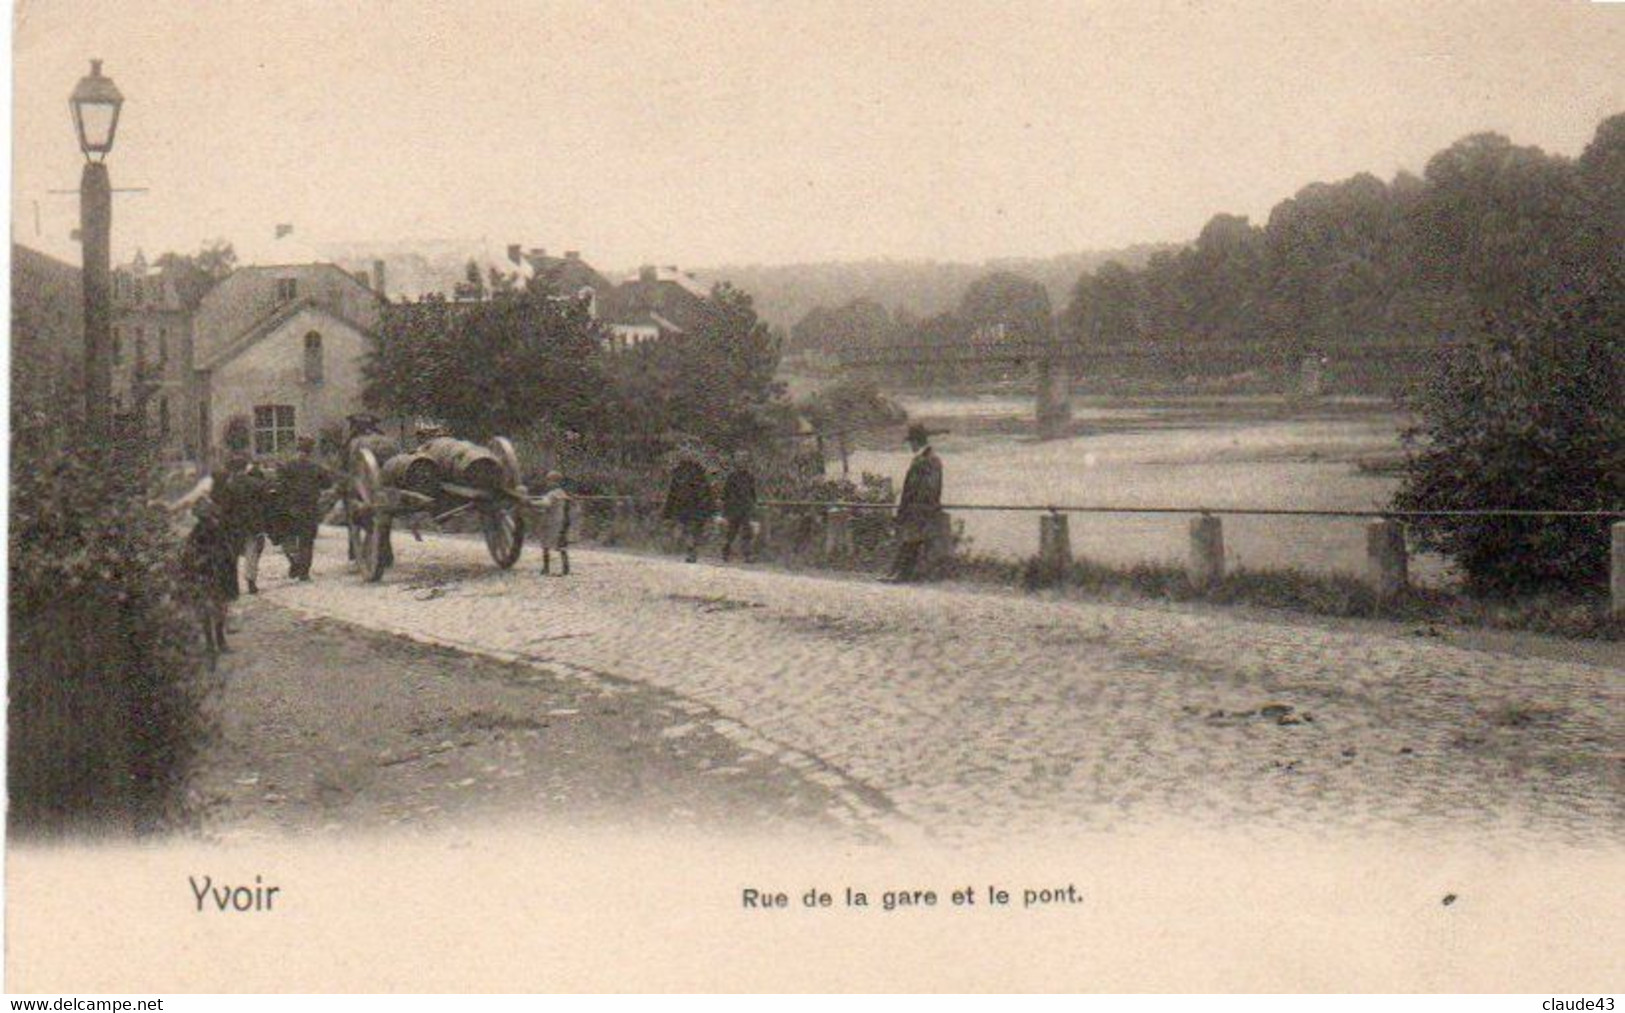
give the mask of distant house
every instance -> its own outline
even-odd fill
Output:
[[[692,275],[671,267],[643,266],[636,276],[613,288],[600,302],[597,315],[608,331],[611,350],[624,350],[647,341],[665,339],[689,332],[702,326],[710,313],[705,289]]]
[[[454,285],[451,298],[454,303],[467,303],[489,298],[503,289],[539,287],[555,298],[582,301],[591,315],[603,326],[607,351],[623,351],[648,342],[670,338],[697,329],[708,316],[707,290],[692,274],[673,267],[642,266],[637,274],[617,284],[590,265],[574,249],[555,257],[542,248],[525,249],[517,244],[508,246],[506,262],[499,263],[489,257],[470,259],[470,274],[478,276],[479,282],[467,279]]]

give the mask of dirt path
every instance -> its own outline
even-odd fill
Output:
[[[213,703],[220,729],[196,784],[206,803],[205,829],[220,840],[385,827],[415,831],[442,830],[493,817],[556,829],[598,824],[781,832],[848,840],[866,839],[857,810],[865,805],[844,792],[838,780],[805,761],[797,770],[710,709],[654,687],[561,673],[546,666],[510,664],[425,645],[327,620],[302,618],[263,599],[246,599],[234,612],[233,650],[220,661],[224,687]]]

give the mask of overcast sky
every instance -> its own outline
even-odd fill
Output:
[[[14,239],[77,262],[75,198],[45,192],[77,185],[79,161],[65,98],[96,56],[129,99],[111,166],[115,185],[151,188],[116,200],[114,256],[187,248],[223,235],[251,256],[283,221],[309,241],[468,237],[581,250],[595,263],[619,267],[650,261],[691,265],[878,257],[978,260],[1191,238],[1215,211],[1264,216],[1273,204],[1310,181],[1423,169],[1427,156],[1465,134],[1490,128],[1563,155],[1578,155],[1602,117],[1625,109],[1625,3],[1157,3],[867,2],[420,3],[401,0],[223,2],[20,0],[15,21]]]

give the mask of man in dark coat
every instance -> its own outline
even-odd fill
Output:
[[[663,511],[663,518],[677,523],[682,531],[686,553],[686,561],[695,562],[705,528],[716,512],[714,496],[704,468],[692,452],[685,451],[673,470]]]
[[[269,527],[270,499],[269,480],[256,465],[243,455],[234,455],[228,460],[226,472],[212,494],[219,508],[221,522],[233,546],[234,556],[244,559],[243,574],[249,594],[257,594],[258,567]]]
[[[941,461],[929,444],[930,433],[923,425],[913,424],[908,429],[907,440],[915,454],[905,478],[895,522],[898,547],[892,570],[886,579],[893,582],[911,582],[919,579],[919,565],[927,545],[940,522],[943,473]]]
[[[320,500],[323,492],[333,484],[333,477],[314,459],[315,441],[307,436],[298,439],[298,455],[278,470],[278,503],[284,534],[284,549],[290,560],[290,577],[309,582],[315,542],[321,518]]]
[[[723,561],[729,561],[736,538],[741,539],[741,549],[746,563],[753,562],[754,534],[752,526],[757,500],[756,480],[746,452],[741,451],[735,456],[723,488],[723,514],[727,526],[722,555]]]

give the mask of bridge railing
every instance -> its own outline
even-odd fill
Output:
[[[1409,587],[1409,557],[1404,531],[1405,523],[1442,518],[1564,518],[1610,520],[1611,610],[1615,616],[1625,616],[1625,510],[1562,510],[1503,508],[1448,510],[1339,509],[1069,504],[943,503],[943,520],[953,513],[987,511],[1038,514],[1038,558],[1042,564],[1060,569],[1073,563],[1068,514],[1171,515],[1190,517],[1188,574],[1198,588],[1218,582],[1225,574],[1223,517],[1279,517],[1357,519],[1370,521],[1366,528],[1365,580],[1381,601],[1392,598]],[[896,504],[863,501],[763,499],[756,504],[763,509],[807,511],[822,519],[824,553],[831,556],[852,555],[851,517],[860,512],[895,512]],[[581,495],[575,500],[656,505],[663,501],[660,497],[620,495]]]

